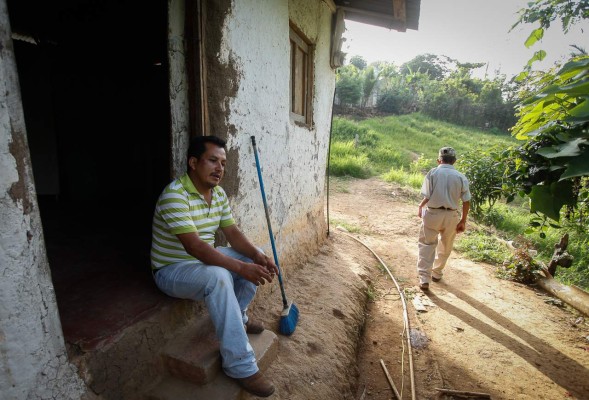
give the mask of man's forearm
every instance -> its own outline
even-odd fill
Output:
[[[420,204],[419,203],[418,212],[418,217],[422,218],[424,214],[423,211],[423,207],[428,203],[429,199],[430,198],[424,197]]]
[[[466,222],[468,215],[470,207],[470,202],[468,201],[464,201],[462,204],[462,215],[461,222]]]
[[[205,264],[219,266],[236,273],[240,273],[242,269],[243,263],[240,261],[224,255],[208,244],[200,239],[196,233],[190,233],[186,234],[177,235],[187,253]]]

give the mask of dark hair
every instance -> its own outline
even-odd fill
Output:
[[[456,157],[454,156],[444,155],[440,157],[440,160],[444,163],[448,164],[452,164],[455,163],[456,159]]]
[[[189,173],[190,169],[188,162],[191,157],[200,158],[201,155],[206,152],[206,143],[211,143],[221,148],[225,149],[226,141],[216,136],[209,135],[211,136],[196,136],[191,139],[190,142],[187,153],[187,170]]]

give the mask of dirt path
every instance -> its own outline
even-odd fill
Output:
[[[332,181],[330,200],[330,222],[346,226],[357,237],[379,254],[404,289],[408,300],[417,395],[418,399],[451,398],[438,396],[437,387],[489,393],[493,399],[589,399],[589,325],[572,311],[547,304],[545,295],[531,288],[494,278],[492,266],[470,262],[453,253],[443,280],[432,285],[426,297],[417,287],[416,263],[419,220],[415,215],[417,199],[409,193],[376,179],[364,180]],[[275,399],[348,399],[382,400],[394,398],[380,364],[382,358],[404,400],[411,398],[401,303],[394,285],[369,251],[344,233],[332,227],[330,237],[320,254],[288,276],[288,289],[301,311],[301,320],[294,335],[288,338],[281,335],[279,356],[267,373],[277,384]],[[276,321],[275,304],[255,306],[254,314],[271,326]],[[422,297],[428,311],[418,313],[410,302],[413,297]]]

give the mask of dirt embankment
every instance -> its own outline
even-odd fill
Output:
[[[392,185],[372,179],[335,182],[330,197],[330,221],[360,230],[355,235],[379,254],[404,289],[409,305],[417,399],[439,399],[436,387],[488,393],[495,399],[589,399],[589,324],[572,310],[549,305],[545,294],[535,289],[495,278],[492,266],[471,262],[454,253],[442,281],[432,285],[426,297],[417,287],[416,271],[418,219],[416,215],[417,199]],[[280,354],[267,373],[277,385],[276,399],[353,399],[380,400],[394,398],[380,363],[381,358],[404,399],[411,399],[407,358],[408,350],[404,345],[402,308],[396,288],[369,251],[354,240],[334,228],[321,253],[289,275],[287,291],[302,312],[296,332],[290,337],[280,337]],[[273,303],[259,304],[253,313],[271,326],[277,324],[280,301],[277,293]],[[417,312],[410,303],[415,296],[424,300],[426,312]]]

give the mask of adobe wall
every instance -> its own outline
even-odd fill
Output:
[[[249,0],[234,2],[224,0],[207,5],[207,67],[211,132],[228,138],[228,168],[222,185],[230,196],[236,219],[243,230],[271,255],[270,247],[250,136],[255,135],[259,151],[268,204],[280,260],[284,270],[314,254],[325,236],[324,197],[325,172],[335,74],[329,65],[331,13],[326,4],[319,0],[292,0],[288,2]],[[290,19],[315,46],[314,69],[313,126],[305,127],[291,120],[289,110],[290,53],[289,32]]]

